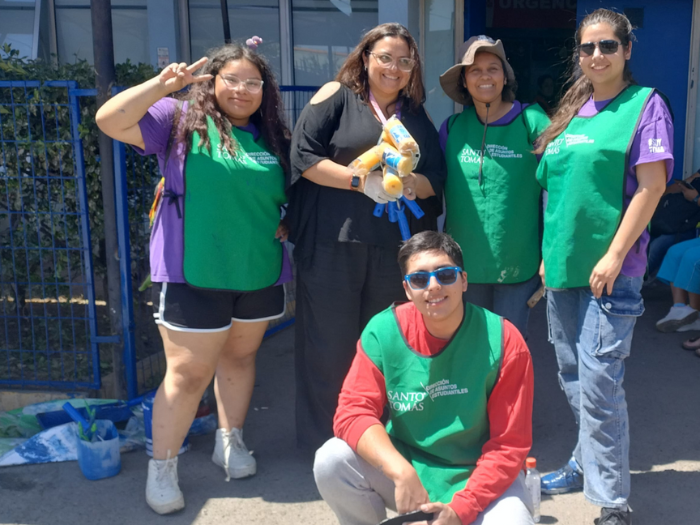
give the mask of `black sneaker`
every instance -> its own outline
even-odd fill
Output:
[[[631,525],[631,514],[630,510],[624,511],[612,508],[602,508],[600,517],[594,520],[594,525]]]

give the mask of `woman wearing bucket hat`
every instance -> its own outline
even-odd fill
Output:
[[[467,300],[507,318],[526,336],[529,313],[527,301],[540,285],[538,274],[540,260],[539,237],[540,199],[541,189],[536,180],[537,158],[532,152],[534,142],[549,124],[549,118],[537,104],[528,106],[515,100],[517,85],[513,71],[507,60],[501,41],[481,35],[472,37],[461,46],[459,54],[461,61],[446,71],[440,78],[441,86],[448,96],[465,107],[463,112],[447,119],[439,131],[447,162],[448,174],[445,189],[447,215],[446,229],[463,249],[465,266],[469,279]]]
[[[631,482],[629,456],[630,444],[629,421],[623,385],[626,359],[629,355],[636,319],[645,311],[640,291],[646,267],[647,226],[673,172],[673,119],[665,98],[654,89],[635,85],[628,63],[632,53],[632,25],[625,15],[601,8],[583,18],[577,31],[570,86],[537,145],[542,157],[536,176],[549,195],[544,219],[543,254],[550,341],[554,344],[559,370],[559,381],[574,414],[579,430],[572,457],[561,469],[542,478],[542,491],[551,495],[583,489],[587,500],[602,509],[596,525],[629,525],[632,519],[628,504]]]

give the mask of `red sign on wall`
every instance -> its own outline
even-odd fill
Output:
[[[576,0],[487,0],[487,15],[486,26],[496,28],[567,28],[574,29],[576,25]]]

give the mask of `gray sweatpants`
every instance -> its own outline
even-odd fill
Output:
[[[325,501],[335,513],[341,525],[376,525],[386,517],[386,507],[396,511],[394,495],[394,483],[379,471],[354,452],[346,442],[337,438],[331,438],[316,453],[314,465],[314,476],[319,491]],[[529,509],[530,499],[525,486],[522,472],[511,486],[501,497],[494,501],[478,516],[472,525],[534,525]]]

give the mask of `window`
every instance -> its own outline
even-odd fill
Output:
[[[146,0],[112,0],[112,17],[115,63],[121,63],[127,60],[136,63],[150,63]],[[60,62],[73,62],[78,59],[84,59],[91,63],[94,61],[93,50],[90,5],[90,0],[55,0],[56,10],[56,16],[58,55]]]
[[[443,91],[439,82],[439,76],[454,64],[454,0],[425,0],[425,19],[423,52],[424,78],[426,93],[426,109],[431,116],[436,126],[440,126],[444,119],[453,114],[454,103]]]
[[[35,23],[40,7],[40,3],[35,0],[0,0],[0,46],[7,44],[11,45],[12,49],[19,51],[21,57],[36,58],[37,54],[36,30]]]
[[[295,85],[319,86],[333,79],[350,52],[355,48],[364,33],[378,24],[378,0],[292,0],[292,15],[294,47],[293,53]]]
[[[258,36],[263,39],[263,44],[256,50],[268,60],[278,80],[281,80],[280,25],[279,4],[278,0],[228,0],[228,15],[232,41],[243,42],[253,36]],[[224,37],[221,4],[218,0],[189,0],[189,14],[192,62],[206,55],[209,50],[224,44]]]

